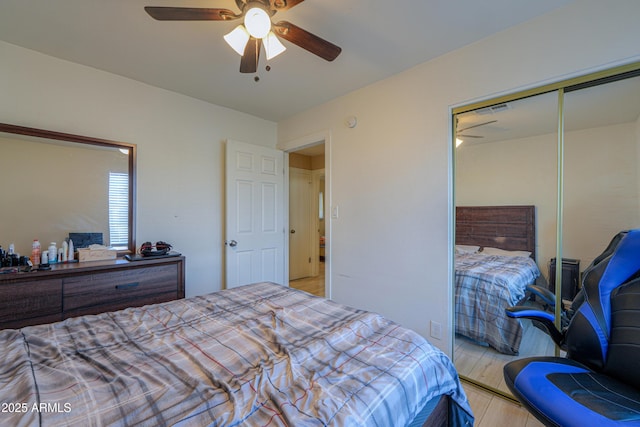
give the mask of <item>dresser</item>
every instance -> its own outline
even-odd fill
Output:
[[[185,258],[180,256],[130,262],[123,259],[52,265],[52,270],[0,275],[0,329],[21,327],[58,321],[71,317],[117,310],[179,299],[185,297]]]

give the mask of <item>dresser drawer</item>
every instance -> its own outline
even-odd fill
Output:
[[[63,279],[63,309],[65,318],[88,314],[95,314],[108,311],[113,311],[135,306],[139,306],[178,299],[178,292],[177,285],[179,277],[178,264],[170,264],[126,269],[126,270],[74,276]]]
[[[9,328],[20,328],[26,326],[62,320],[62,279],[52,279],[32,283],[24,282],[8,283],[0,285],[0,329]]]

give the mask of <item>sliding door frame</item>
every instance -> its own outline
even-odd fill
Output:
[[[497,97],[453,108],[451,112],[452,122],[451,146],[453,163],[452,172],[453,179],[452,194],[453,207],[450,211],[451,234],[449,239],[455,247],[455,229],[456,147],[456,115],[500,104],[523,99],[551,92],[558,92],[558,113],[557,171],[558,175],[557,186],[556,243],[556,257],[558,261],[558,265],[562,265],[563,234],[564,198],[564,98],[566,93],[633,77],[640,76],[640,61],[584,75]],[[513,396],[477,380],[460,375],[462,379],[495,394],[512,401],[517,402]],[[449,276],[452,281],[450,285],[451,300],[454,304],[451,308],[453,321],[455,323],[455,262],[452,262],[453,270]],[[556,327],[560,328],[560,321],[562,305],[561,292],[556,292],[555,319]],[[562,289],[562,268],[555,268],[555,275],[556,289]],[[455,324],[451,324],[451,343],[455,342]],[[454,358],[455,345],[452,344],[452,361]],[[556,346],[556,355],[559,355],[559,348]],[[450,247],[450,252],[454,253],[454,248]]]

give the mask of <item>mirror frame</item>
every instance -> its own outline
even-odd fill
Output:
[[[135,144],[128,143],[66,133],[3,123],[0,123],[0,132],[46,139],[91,145],[121,149],[125,149],[129,151],[128,161],[129,183],[128,195],[129,199],[128,226],[128,241],[127,250],[119,251],[118,254],[121,255],[128,253],[134,254],[136,251],[135,233],[136,213],[136,170],[137,148]]]

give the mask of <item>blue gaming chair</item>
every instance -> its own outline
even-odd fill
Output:
[[[558,331],[553,324],[553,313],[532,310],[528,307],[513,307],[507,310],[509,317],[534,319],[543,323],[556,343],[567,351],[567,357],[534,357],[517,360],[504,365],[504,376],[507,385],[517,399],[546,426],[579,427],[640,426],[640,229],[618,233],[606,249],[583,273],[582,303],[575,311],[565,331]]]

